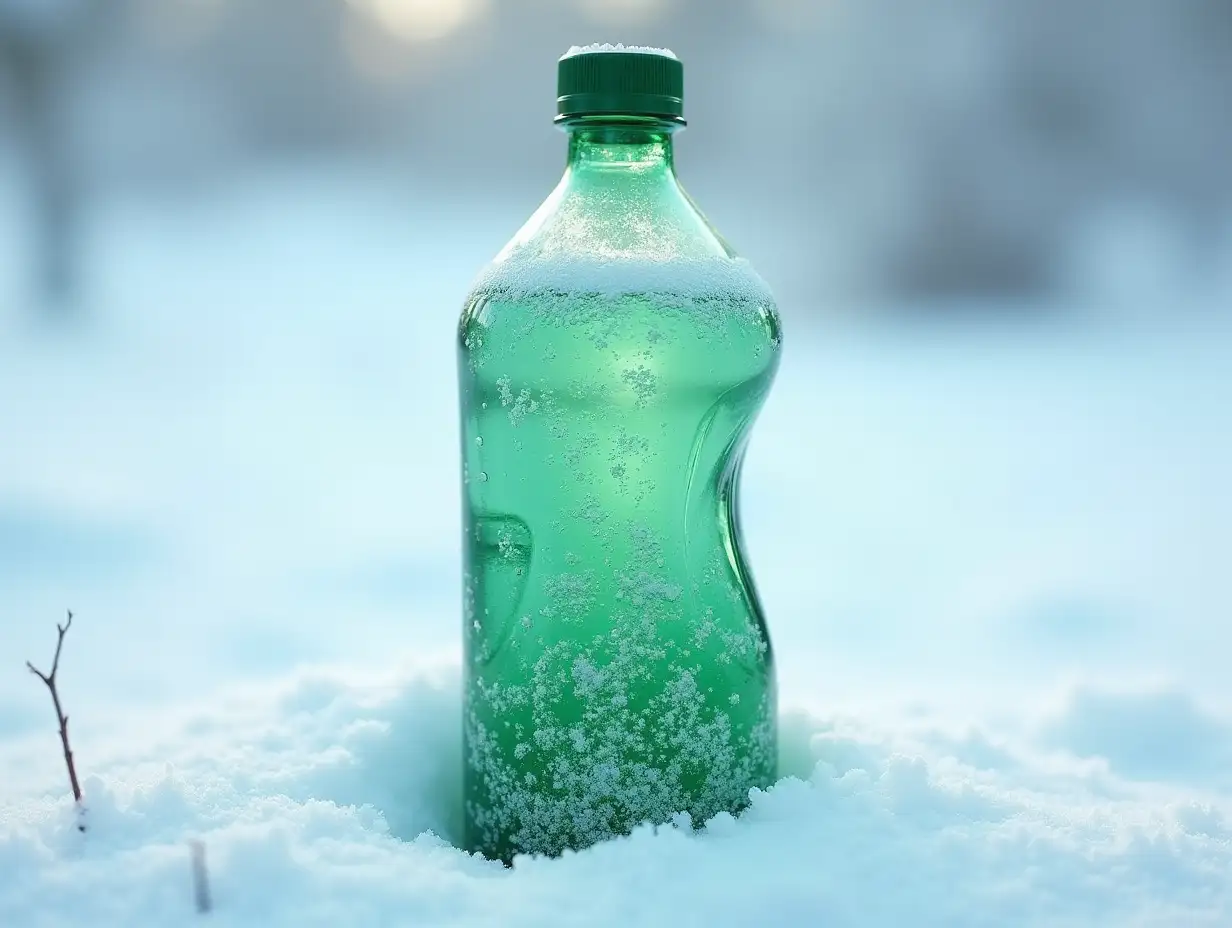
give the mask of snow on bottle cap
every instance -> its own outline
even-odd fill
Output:
[[[659,55],[671,59],[678,60],[676,55],[671,49],[646,46],[627,46],[619,43],[615,44],[607,43],[595,43],[585,46],[572,46],[563,57],[570,57],[582,54],[621,52]]]

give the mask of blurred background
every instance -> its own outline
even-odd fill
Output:
[[[1067,686],[1168,692],[1160,713],[1232,705],[1227,669],[1232,580],[1232,0],[0,0],[0,736],[45,735],[46,697],[20,666],[42,656],[64,607],[77,610],[67,697],[83,751],[117,725],[115,707],[150,707],[307,664],[457,656],[460,642],[458,465],[453,337],[467,285],[547,195],[564,168],[565,137],[553,127],[555,61],[570,45],[605,41],[671,46],[685,62],[689,127],[679,138],[680,175],[712,220],[775,288],[787,328],[783,369],[753,436],[741,499],[748,544],[778,649],[784,704],[953,705],[960,716],[1047,708]]]
[[[187,200],[233,196],[256,177],[279,183],[306,170],[402,190],[408,218],[426,196],[455,216],[489,215],[511,230],[555,181],[564,142],[552,129],[554,60],[571,44],[610,39],[672,46],[687,63],[689,130],[681,139],[683,176],[719,226],[764,271],[793,313],[843,312],[875,305],[1024,307],[1037,311],[1061,303],[1088,309],[1133,301],[1136,310],[1168,315],[1232,289],[1232,2],[1223,0],[522,0],[0,0],[0,180],[6,236],[0,259],[47,303],[90,297],[89,236],[114,201],[141,202],[153,214],[177,215]]]

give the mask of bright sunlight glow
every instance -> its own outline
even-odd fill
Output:
[[[444,38],[483,14],[488,9],[488,0],[348,0],[352,5],[371,17],[379,25],[397,37],[412,42],[431,42]]]

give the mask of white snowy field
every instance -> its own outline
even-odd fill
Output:
[[[652,829],[558,860],[519,859],[511,871],[454,849],[458,814],[458,524],[453,329],[467,283],[534,204],[511,204],[480,215],[401,192],[312,177],[222,192],[164,210],[114,203],[93,220],[83,324],[44,325],[20,304],[15,229],[0,222],[0,926],[194,924],[187,841],[207,845],[216,925],[430,925],[1227,926],[1232,918],[1232,441],[1232,319],[1212,301],[1206,321],[1116,327],[1105,315],[1031,322],[812,323],[799,307],[786,306],[786,358],[745,467],[744,525],[779,660],[784,779],[738,819]],[[48,693],[23,664],[48,665],[66,607],[78,615],[65,643],[61,685],[89,807],[89,832],[77,833]]]

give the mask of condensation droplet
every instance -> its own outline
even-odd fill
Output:
[[[476,436],[475,440],[476,446],[483,446],[483,440],[482,436]]]
[[[482,483],[486,483],[489,479],[486,472],[479,472],[477,480]]]

